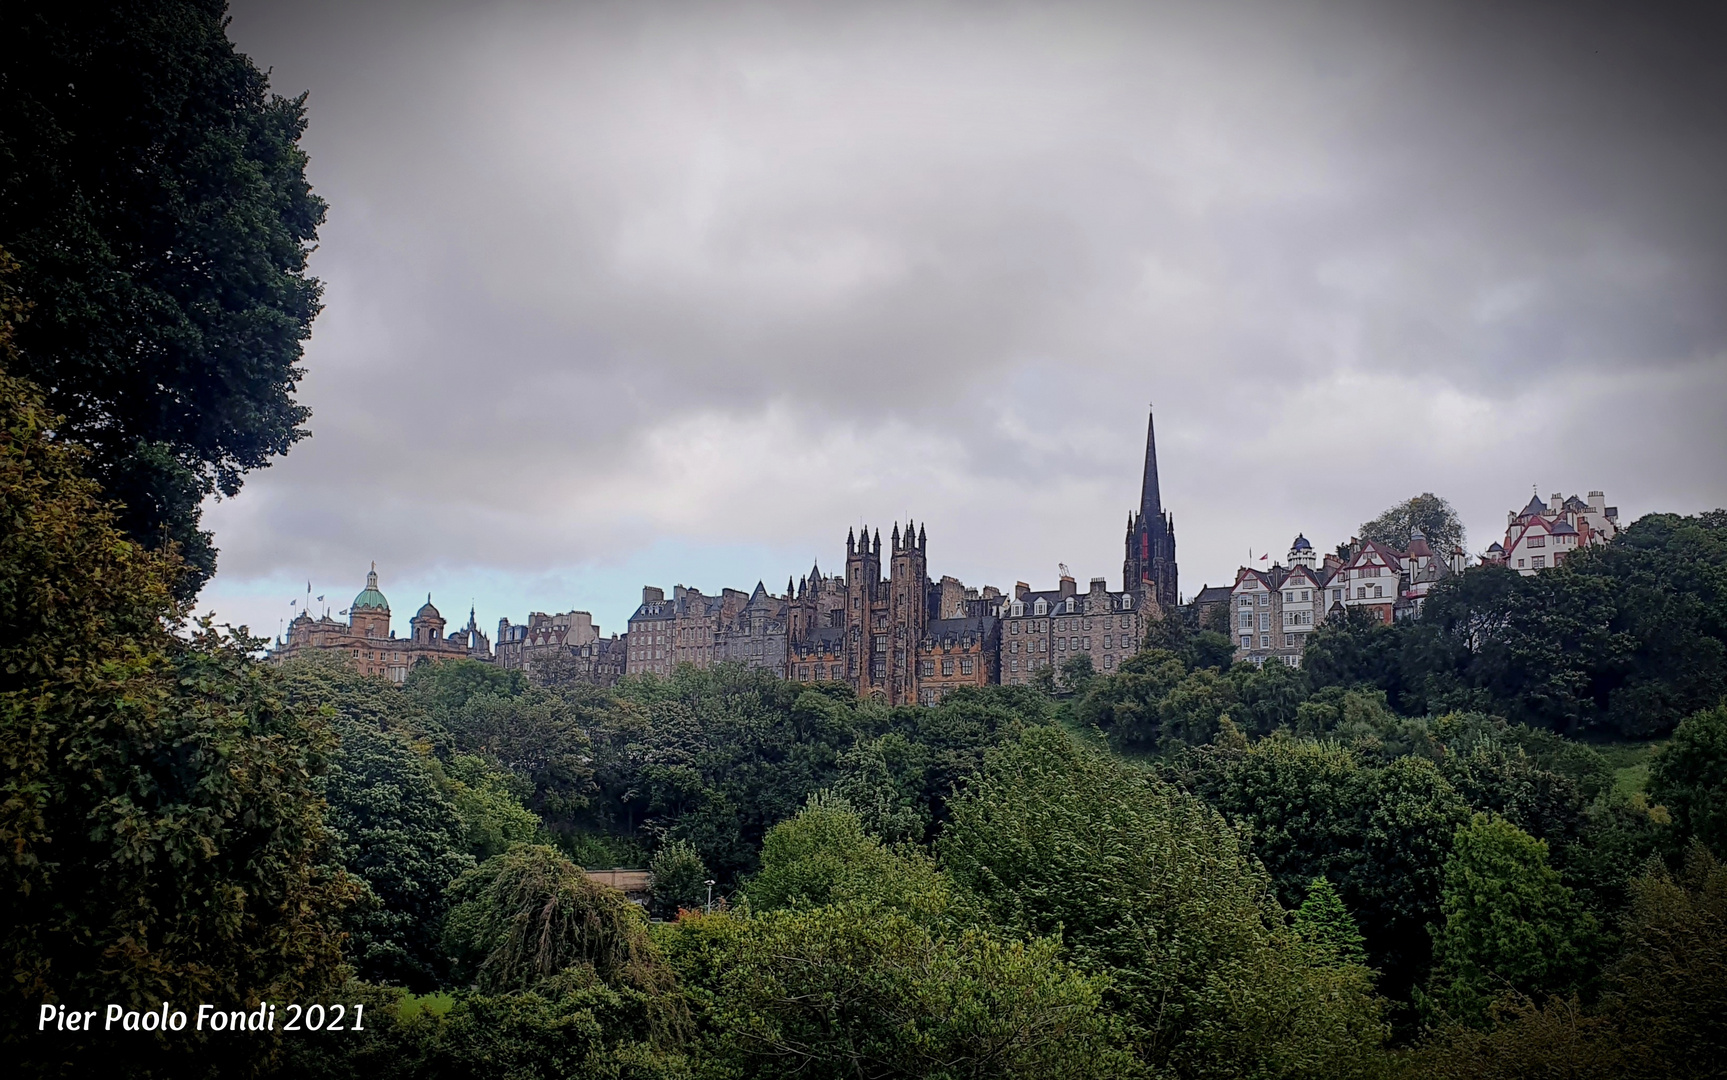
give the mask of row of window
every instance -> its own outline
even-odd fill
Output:
[[[974,658],[961,656],[958,660],[958,674],[966,676],[974,675]],[[955,674],[956,658],[946,657],[940,660],[941,674],[945,677],[950,677]],[[922,677],[933,677],[936,673],[937,660],[930,658],[921,661],[920,670]]]
[[[1009,623],[1009,635],[1019,635],[1024,627],[1024,633],[1029,634],[1045,632],[1049,629],[1048,623],[1043,621],[1034,621],[1027,623]],[[1104,629],[1111,629],[1114,619],[1111,615],[1094,620]],[[1120,628],[1126,630],[1132,628],[1131,616],[1120,616]],[[1094,621],[1092,618],[1085,618],[1081,624],[1083,629],[1092,630]]]
[[[1288,648],[1296,647],[1303,635],[1296,633],[1284,633],[1283,638],[1283,647]],[[1259,637],[1259,649],[1272,649],[1273,635],[1269,633],[1261,633]],[[1244,651],[1253,649],[1253,634],[1242,634],[1240,638],[1240,648]]]

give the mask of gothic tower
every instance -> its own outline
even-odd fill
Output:
[[[888,600],[888,622],[890,629],[888,676],[888,698],[894,704],[908,704],[917,702],[917,650],[927,627],[927,596],[929,585],[927,573],[926,541],[914,531],[912,522],[908,520],[903,538],[896,523],[893,531]]]
[[[1124,589],[1150,595],[1164,611],[1173,609],[1179,601],[1173,518],[1161,505],[1155,441],[1154,417],[1148,417],[1148,429],[1140,506],[1137,512],[1129,515],[1124,566]]]
[[[867,525],[856,543],[848,530],[846,577],[845,651],[847,674],[860,696],[867,696],[870,690],[880,687],[885,681],[885,665],[878,664],[882,651],[875,647],[879,633],[872,618],[880,588],[881,540],[877,529],[873,542]]]

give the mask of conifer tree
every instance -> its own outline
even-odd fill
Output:
[[[1306,897],[1294,916],[1294,928],[1300,939],[1343,964],[1366,965],[1367,956],[1360,932],[1335,889],[1324,876],[1313,878],[1308,888]]]

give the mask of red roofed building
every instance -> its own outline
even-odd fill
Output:
[[[1603,491],[1591,491],[1586,502],[1574,495],[1567,498],[1555,492],[1545,506],[1535,495],[1521,511],[1510,511],[1504,544],[1493,544],[1482,557],[1483,562],[1504,565],[1527,577],[1556,565],[1571,553],[1583,547],[1608,542],[1618,533],[1618,508],[1606,506]]]

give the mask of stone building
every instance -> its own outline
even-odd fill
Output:
[[[388,601],[379,590],[375,567],[367,574],[366,585],[347,610],[348,622],[344,624],[326,615],[316,620],[304,611],[289,624],[285,636],[269,654],[276,663],[310,652],[341,654],[364,674],[379,676],[401,684],[415,663],[457,659],[492,660],[490,641],[478,629],[472,608],[466,628],[445,635],[446,622],[429,598],[410,620],[409,637],[397,638],[390,626],[391,613]]]
[[[788,584],[786,678],[802,682],[845,681],[858,695],[891,704],[933,703],[962,685],[985,685],[999,680],[999,592],[993,588],[969,589],[952,576],[932,583],[927,573],[927,534],[908,520],[903,531],[894,523],[885,550],[879,530],[848,531],[845,574],[828,577],[815,566],[794,588]]]
[[[740,611],[723,620],[718,631],[715,655],[716,661],[738,663],[749,667],[763,669],[783,677],[787,661],[788,619],[790,584],[788,580],[788,598],[775,597],[759,582]]]
[[[666,601],[663,589],[652,586],[644,586],[641,603],[628,621],[628,630],[624,637],[626,644],[626,673],[632,675],[650,674],[668,677],[673,667],[672,641],[676,618],[672,602]]]
[[[536,683],[580,684],[611,686],[626,672],[627,641],[620,634],[604,638],[588,611],[572,611],[550,615],[540,612],[530,612],[527,624],[511,624],[507,618],[499,620],[496,663],[508,670],[522,670]]]
[[[1001,620],[991,615],[931,619],[926,625],[917,650],[917,700],[924,705],[938,704],[944,697],[960,688],[982,686],[999,682]]]
[[[598,639],[601,635],[589,612],[571,611],[551,615],[541,612],[530,612],[527,624],[511,624],[507,618],[501,618],[498,623],[495,653],[497,665],[507,670],[528,670],[536,657],[567,654],[569,649],[580,647]]]
[[[677,585],[669,601],[660,587],[645,587],[641,604],[631,618],[626,639],[626,671],[631,674],[669,675],[681,663],[703,669],[719,662],[736,662],[785,674],[788,600],[770,595],[760,581],[752,593],[726,588],[717,596],[709,596],[694,588]]]
[[[1492,544],[1481,561],[1507,566],[1528,577],[1557,564],[1571,553],[1584,547],[1609,542],[1619,531],[1618,508],[1606,506],[1603,491],[1589,491],[1587,500],[1572,496],[1565,498],[1555,492],[1545,506],[1535,495],[1523,510],[1509,512],[1505,542]]]
[[[1148,589],[1109,592],[1104,578],[1092,578],[1086,594],[1078,594],[1074,577],[1063,572],[1054,591],[1033,592],[1025,582],[1016,583],[1014,599],[1002,605],[1000,681],[1010,685],[1029,683],[1040,669],[1053,666],[1058,672],[1063,662],[1075,655],[1090,655],[1097,672],[1113,672],[1124,659],[1138,652],[1147,628],[1146,620],[1161,614]]]

